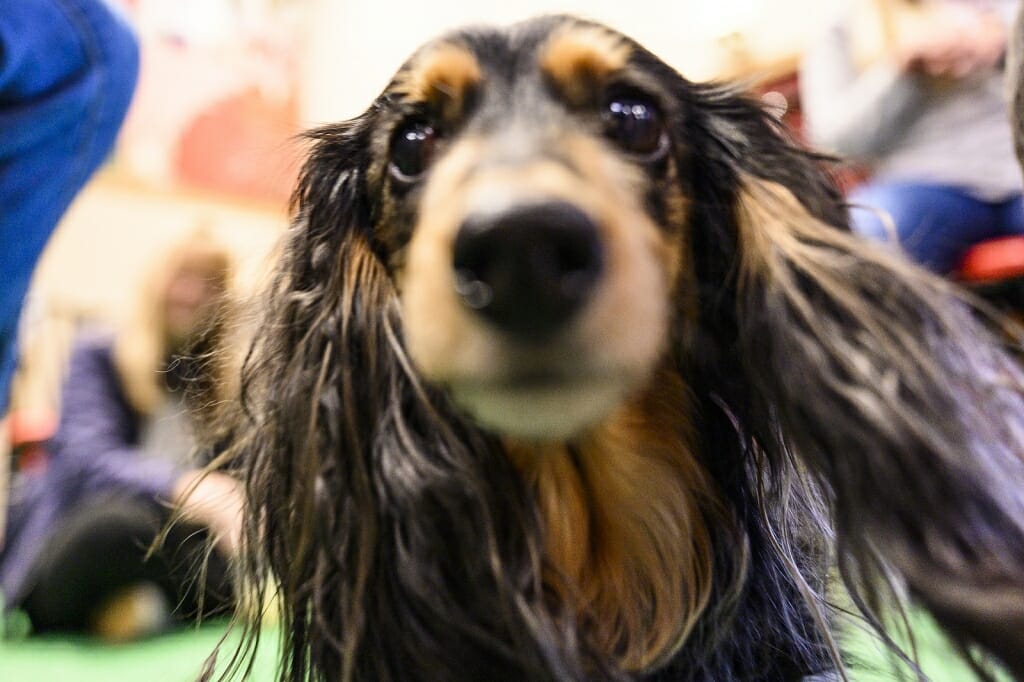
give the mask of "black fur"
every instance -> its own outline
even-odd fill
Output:
[[[722,495],[725,514],[708,514],[714,544],[716,580],[711,604],[681,650],[665,668],[646,673],[649,680],[789,680],[835,668],[820,616],[832,547],[847,588],[878,626],[891,581],[906,586],[964,648],[980,644],[1023,675],[1024,628],[1004,628],[1024,614],[1024,424],[1019,373],[945,285],[866,244],[827,235],[846,230],[845,207],[817,157],[795,146],[755,102],[724,87],[692,84],[637,46],[632,62],[672,99],[673,164],[683,193],[690,201],[686,245],[697,273],[698,328],[677,320],[671,361],[693,391],[702,460]],[[442,390],[423,384],[405,354],[393,275],[395,242],[376,227],[399,214],[386,200],[374,145],[390,105],[384,97],[359,118],[319,130],[294,199],[295,218],[244,374],[244,413],[238,416],[233,447],[245,474],[250,504],[243,569],[263,592],[268,570],[281,599],[285,648],[280,680],[632,680],[579,632],[542,584],[543,546],[538,511],[497,440],[454,408]],[[785,248],[768,249],[775,279],[761,270],[744,282],[742,206],[747,188],[765,180],[789,189],[824,235],[799,237],[809,261],[793,260]],[[458,34],[483,59],[506,60],[510,82],[520,77],[530,48],[568,18],[547,18],[511,29]]]

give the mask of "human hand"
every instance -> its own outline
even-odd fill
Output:
[[[941,80],[956,80],[996,67],[1005,52],[1007,36],[1007,29],[995,14],[961,10],[943,12],[929,21],[927,27],[902,45],[897,54],[897,61],[902,70]]]
[[[179,478],[174,487],[172,501],[178,508],[184,520],[206,526],[209,530],[218,548],[226,555],[233,556],[238,552],[241,538],[244,498],[241,483],[229,475],[219,472],[206,472],[197,470],[188,472]]]

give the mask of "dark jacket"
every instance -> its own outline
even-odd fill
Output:
[[[128,403],[113,362],[111,339],[93,337],[79,342],[72,353],[68,377],[63,388],[60,426],[52,442],[50,464],[43,473],[15,480],[10,502],[7,538],[0,555],[0,586],[9,605],[16,605],[31,586],[31,568],[49,534],[80,504],[116,495],[168,500],[174,483],[182,471],[176,463],[142,455],[139,446],[141,417]]]

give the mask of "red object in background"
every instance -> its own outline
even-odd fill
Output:
[[[986,241],[975,245],[966,253],[958,269],[957,279],[971,283],[986,283],[1024,276],[1024,236],[1011,236]]]
[[[56,432],[57,426],[57,416],[46,410],[21,410],[10,413],[8,424],[11,447],[15,458],[14,469],[21,472],[42,470],[46,467],[48,456],[46,445]]]
[[[193,120],[180,139],[175,161],[179,177],[188,184],[261,201],[279,202],[287,199],[296,181],[300,163],[299,145],[295,141],[297,116],[295,102],[275,103],[262,96],[257,88],[251,88],[215,104]]]

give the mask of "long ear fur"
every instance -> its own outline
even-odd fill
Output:
[[[782,462],[793,452],[808,467],[830,499],[838,538],[839,566],[849,591],[876,625],[890,571],[934,614],[966,656],[971,645],[982,645],[1018,675],[1024,674],[1024,380],[1018,366],[1002,352],[951,286],[882,248],[848,234],[843,204],[814,156],[791,145],[773,120],[751,101],[709,86],[699,90],[690,139],[696,140],[693,234],[705,338],[695,346],[696,362],[718,378],[720,392],[744,428],[751,431],[771,461]]]
[[[283,614],[284,656],[280,680],[377,680],[382,681],[492,679],[614,679],[571,635],[571,621],[551,609],[541,586],[540,526],[531,500],[499,444],[460,419],[442,394],[421,385],[404,352],[395,289],[372,245],[370,226],[373,210],[365,184],[366,151],[373,113],[311,134],[317,140],[294,198],[295,221],[265,304],[266,313],[243,371],[244,418],[234,447],[247,477],[248,507],[243,567],[262,599],[267,572],[273,573]]]

